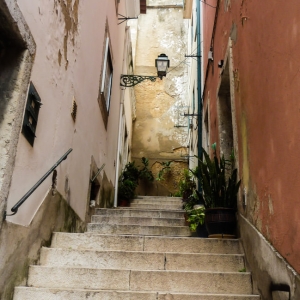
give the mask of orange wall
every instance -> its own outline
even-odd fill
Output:
[[[220,1],[214,43],[214,73],[210,65],[205,87],[204,107],[206,106],[208,91],[210,95],[211,133],[211,143],[218,141],[216,103],[217,88],[220,81],[220,70],[217,66],[218,61],[224,58],[233,23],[237,28],[237,38],[233,44],[233,68],[237,77],[235,81],[235,98],[237,125],[240,175],[248,191],[248,204],[241,211],[292,266],[299,274],[300,270],[300,223],[299,219],[300,211],[300,167],[300,128],[299,124],[300,110],[299,92],[300,80],[300,60],[299,56],[300,42],[300,6],[297,0],[285,1],[281,0],[267,1],[252,1],[236,0],[232,2],[227,12],[224,8],[224,1]],[[206,8],[202,10],[208,14],[203,17],[204,59],[204,67],[207,61],[207,50],[211,40],[212,32],[212,18],[211,9]]]

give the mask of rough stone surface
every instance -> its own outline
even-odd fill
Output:
[[[45,266],[58,267],[65,267],[69,266],[89,268],[119,269],[154,270],[163,270],[165,267],[165,255],[164,253],[136,251],[101,251],[81,250],[81,251],[69,249],[54,249],[42,248],[40,263]]]
[[[145,237],[145,245],[144,247],[145,251],[173,252],[203,253],[222,253],[226,254],[235,253],[241,253],[239,242],[238,240],[206,239],[192,238],[162,237]]]
[[[148,225],[143,226],[141,225],[122,225],[106,224],[88,223],[87,228],[88,232],[92,232],[104,234],[125,234],[148,235],[157,235],[180,236],[190,236],[191,232],[187,226],[158,226],[152,225],[154,226]]]
[[[123,209],[97,209],[95,213],[97,214],[95,215],[117,216],[130,217],[143,217],[148,218],[146,217],[161,218],[178,218],[182,217],[182,211],[174,210],[163,211],[161,210],[153,210],[147,209],[149,210],[135,209],[129,209],[131,208],[126,209],[122,208]]]
[[[182,207],[182,200],[181,198],[159,197],[142,197],[140,198],[132,199],[131,204],[140,204],[138,203],[145,204],[164,204],[164,205],[168,204],[181,205]]]
[[[166,300],[258,300],[260,299],[258,295],[232,295],[200,294],[191,293],[187,294],[174,293],[156,292],[144,292],[122,291],[99,291],[70,290],[48,289],[41,289],[29,288],[25,290],[24,288],[18,287],[15,293],[17,299],[26,300],[38,300],[42,299],[53,300],[69,299],[76,300],[83,300],[87,299],[96,300]]]
[[[239,240],[194,238],[162,236],[148,236],[154,232],[144,232],[136,235],[136,227],[147,229],[152,228],[163,228],[163,226],[130,225],[131,229],[127,227],[128,235],[124,235],[121,231],[110,234],[96,234],[92,233],[78,234],[54,233],[52,243],[52,248],[42,248],[39,266],[31,266],[29,271],[28,288],[17,287],[15,293],[15,300],[25,300],[46,299],[50,300],[65,299],[77,299],[136,300],[172,300],[249,300],[253,299],[260,300],[259,296],[252,295],[251,273],[244,271],[244,256],[240,253]],[[177,229],[183,227],[171,226],[168,232],[159,232],[164,235],[178,235]],[[101,223],[89,224],[89,227],[97,225],[106,228],[109,224]],[[128,219],[119,214],[118,218]],[[124,211],[130,210],[124,207]],[[158,211],[152,211],[154,215]]]
[[[246,218],[239,214],[239,221],[240,231],[242,235],[241,238],[242,244],[245,252],[246,262],[253,274],[253,286],[255,291],[260,293],[264,299],[271,299],[272,295],[270,288],[272,284],[283,284],[289,286],[291,289],[291,299],[298,299],[300,292],[300,278],[299,274],[289,266],[285,260],[251,223]]]
[[[151,5],[156,6],[148,10],[147,14],[139,16],[139,32],[137,38],[135,73],[143,75],[155,75],[156,71],[154,62],[158,55],[165,53],[170,60],[169,72],[165,78],[156,80],[156,82],[145,81],[135,87],[136,101],[136,118],[133,129],[133,138],[132,159],[138,162],[142,156],[149,158],[149,166],[156,178],[164,163],[171,162],[170,169],[163,175],[163,179],[148,186],[140,186],[138,190],[139,194],[155,195],[159,194],[169,196],[177,191],[182,169],[187,167],[187,161],[183,156],[186,152],[188,130],[187,125],[187,119],[181,116],[186,111],[187,71],[186,65],[181,63],[186,52],[186,36],[187,24],[183,19],[183,12],[182,5],[170,9],[164,5],[177,5],[173,1],[155,2]]]
[[[29,265],[37,262],[41,246],[46,246],[50,244],[53,230],[60,231],[75,231],[80,232],[84,231],[85,227],[83,223],[74,212],[67,204],[65,200],[58,193],[53,197],[51,191],[43,203],[29,227],[25,227],[6,222],[3,225],[0,236],[0,251],[1,255],[0,262],[0,270],[6,270],[1,273],[0,288],[0,299],[7,300],[12,298],[14,286],[22,284],[25,284],[28,273],[28,269]]]
[[[205,271],[213,271],[236,272],[244,268],[244,259],[243,255],[206,254],[176,253],[167,253],[139,251],[104,251],[84,250],[60,249],[42,248],[40,260],[40,264],[46,266],[69,266],[89,268],[125,269],[146,270],[169,270],[196,271],[200,270]]]
[[[62,248],[79,249],[107,250],[139,251],[143,250],[144,242],[144,237],[140,236],[135,236],[125,235],[121,236],[113,235],[104,235],[89,233],[82,234],[74,233],[61,233],[57,232],[53,234],[51,246],[52,247]]]
[[[110,291],[96,290],[90,291],[74,289],[70,290],[48,289],[41,289],[31,288],[25,289],[21,287],[17,287],[15,294],[15,298],[22,300],[42,300],[40,299],[55,300],[67,299],[78,300],[84,300],[88,299],[95,300],[151,300],[157,300],[157,292],[143,292],[121,291]],[[244,300],[249,300],[247,299],[241,299]]]
[[[165,204],[147,203],[133,203],[132,202],[131,207],[135,208],[152,209],[162,209],[169,210],[167,209],[176,210],[182,210],[182,204]]]
[[[68,288],[95,289],[106,289],[129,290],[129,284],[130,270],[119,270],[84,268],[74,268],[66,267],[56,268],[41,266],[30,266],[27,286],[53,288]]]
[[[171,253],[167,253],[165,258],[166,262],[165,270],[177,270],[196,271],[200,270],[203,271],[236,272],[244,268],[244,259],[243,255],[239,255],[209,254],[193,254]]]
[[[116,217],[93,216],[92,218],[92,222],[94,223],[109,224],[118,224],[139,225],[151,225],[166,226],[170,225],[177,226],[184,226],[185,224],[185,219],[183,218],[179,219],[159,218],[154,218],[148,217],[150,218],[140,217],[123,217],[119,219],[114,218]]]
[[[130,286],[131,290],[154,290],[163,291],[170,290],[174,292],[203,293],[213,293],[217,291],[218,293],[247,294],[252,294],[251,277],[249,273],[232,273],[228,272],[224,273],[193,272],[159,271],[131,271]]]

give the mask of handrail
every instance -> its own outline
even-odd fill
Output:
[[[105,166],[105,164],[103,164],[98,170],[96,174],[92,180],[91,178],[91,183],[95,180],[101,171]]]
[[[6,217],[7,216],[11,216],[15,215],[18,211],[19,208],[26,200],[40,185],[56,168],[62,161],[66,159],[69,154],[73,149],[71,147],[52,167],[26,194],[11,208],[11,212],[12,210],[13,214],[8,215],[6,211],[5,210],[4,215],[3,217],[5,221]]]

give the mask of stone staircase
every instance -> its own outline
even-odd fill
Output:
[[[244,258],[241,252],[238,240],[218,239],[206,239],[190,237],[190,232],[184,221],[181,199],[177,198],[157,197],[142,197],[134,200],[129,208],[103,209],[98,209],[87,229],[87,233],[54,233],[51,248],[42,248],[39,265],[30,266],[27,287],[15,287],[14,300],[57,300],[64,299],[81,300],[85,299],[96,300],[226,300],[259,300],[260,296],[252,295],[251,275],[247,272],[238,272],[244,268]]]

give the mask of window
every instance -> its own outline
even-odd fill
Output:
[[[107,38],[106,41],[105,53],[104,62],[103,72],[102,77],[101,92],[103,95],[105,103],[106,110],[109,111],[110,102],[111,90],[112,81],[113,69],[112,65],[111,56],[109,45],[109,38]]]
[[[106,28],[106,35],[103,54],[103,58],[102,69],[100,79],[100,87],[99,92],[98,101],[102,115],[105,126],[106,128],[108,119],[110,106],[111,94],[113,74],[113,69],[112,56],[110,44],[110,40],[108,35],[108,31]]]
[[[39,111],[42,103],[40,98],[32,82],[31,81],[29,89],[26,106],[23,122],[22,131],[23,134],[29,143],[33,146],[36,135],[35,135],[38,119]]]

